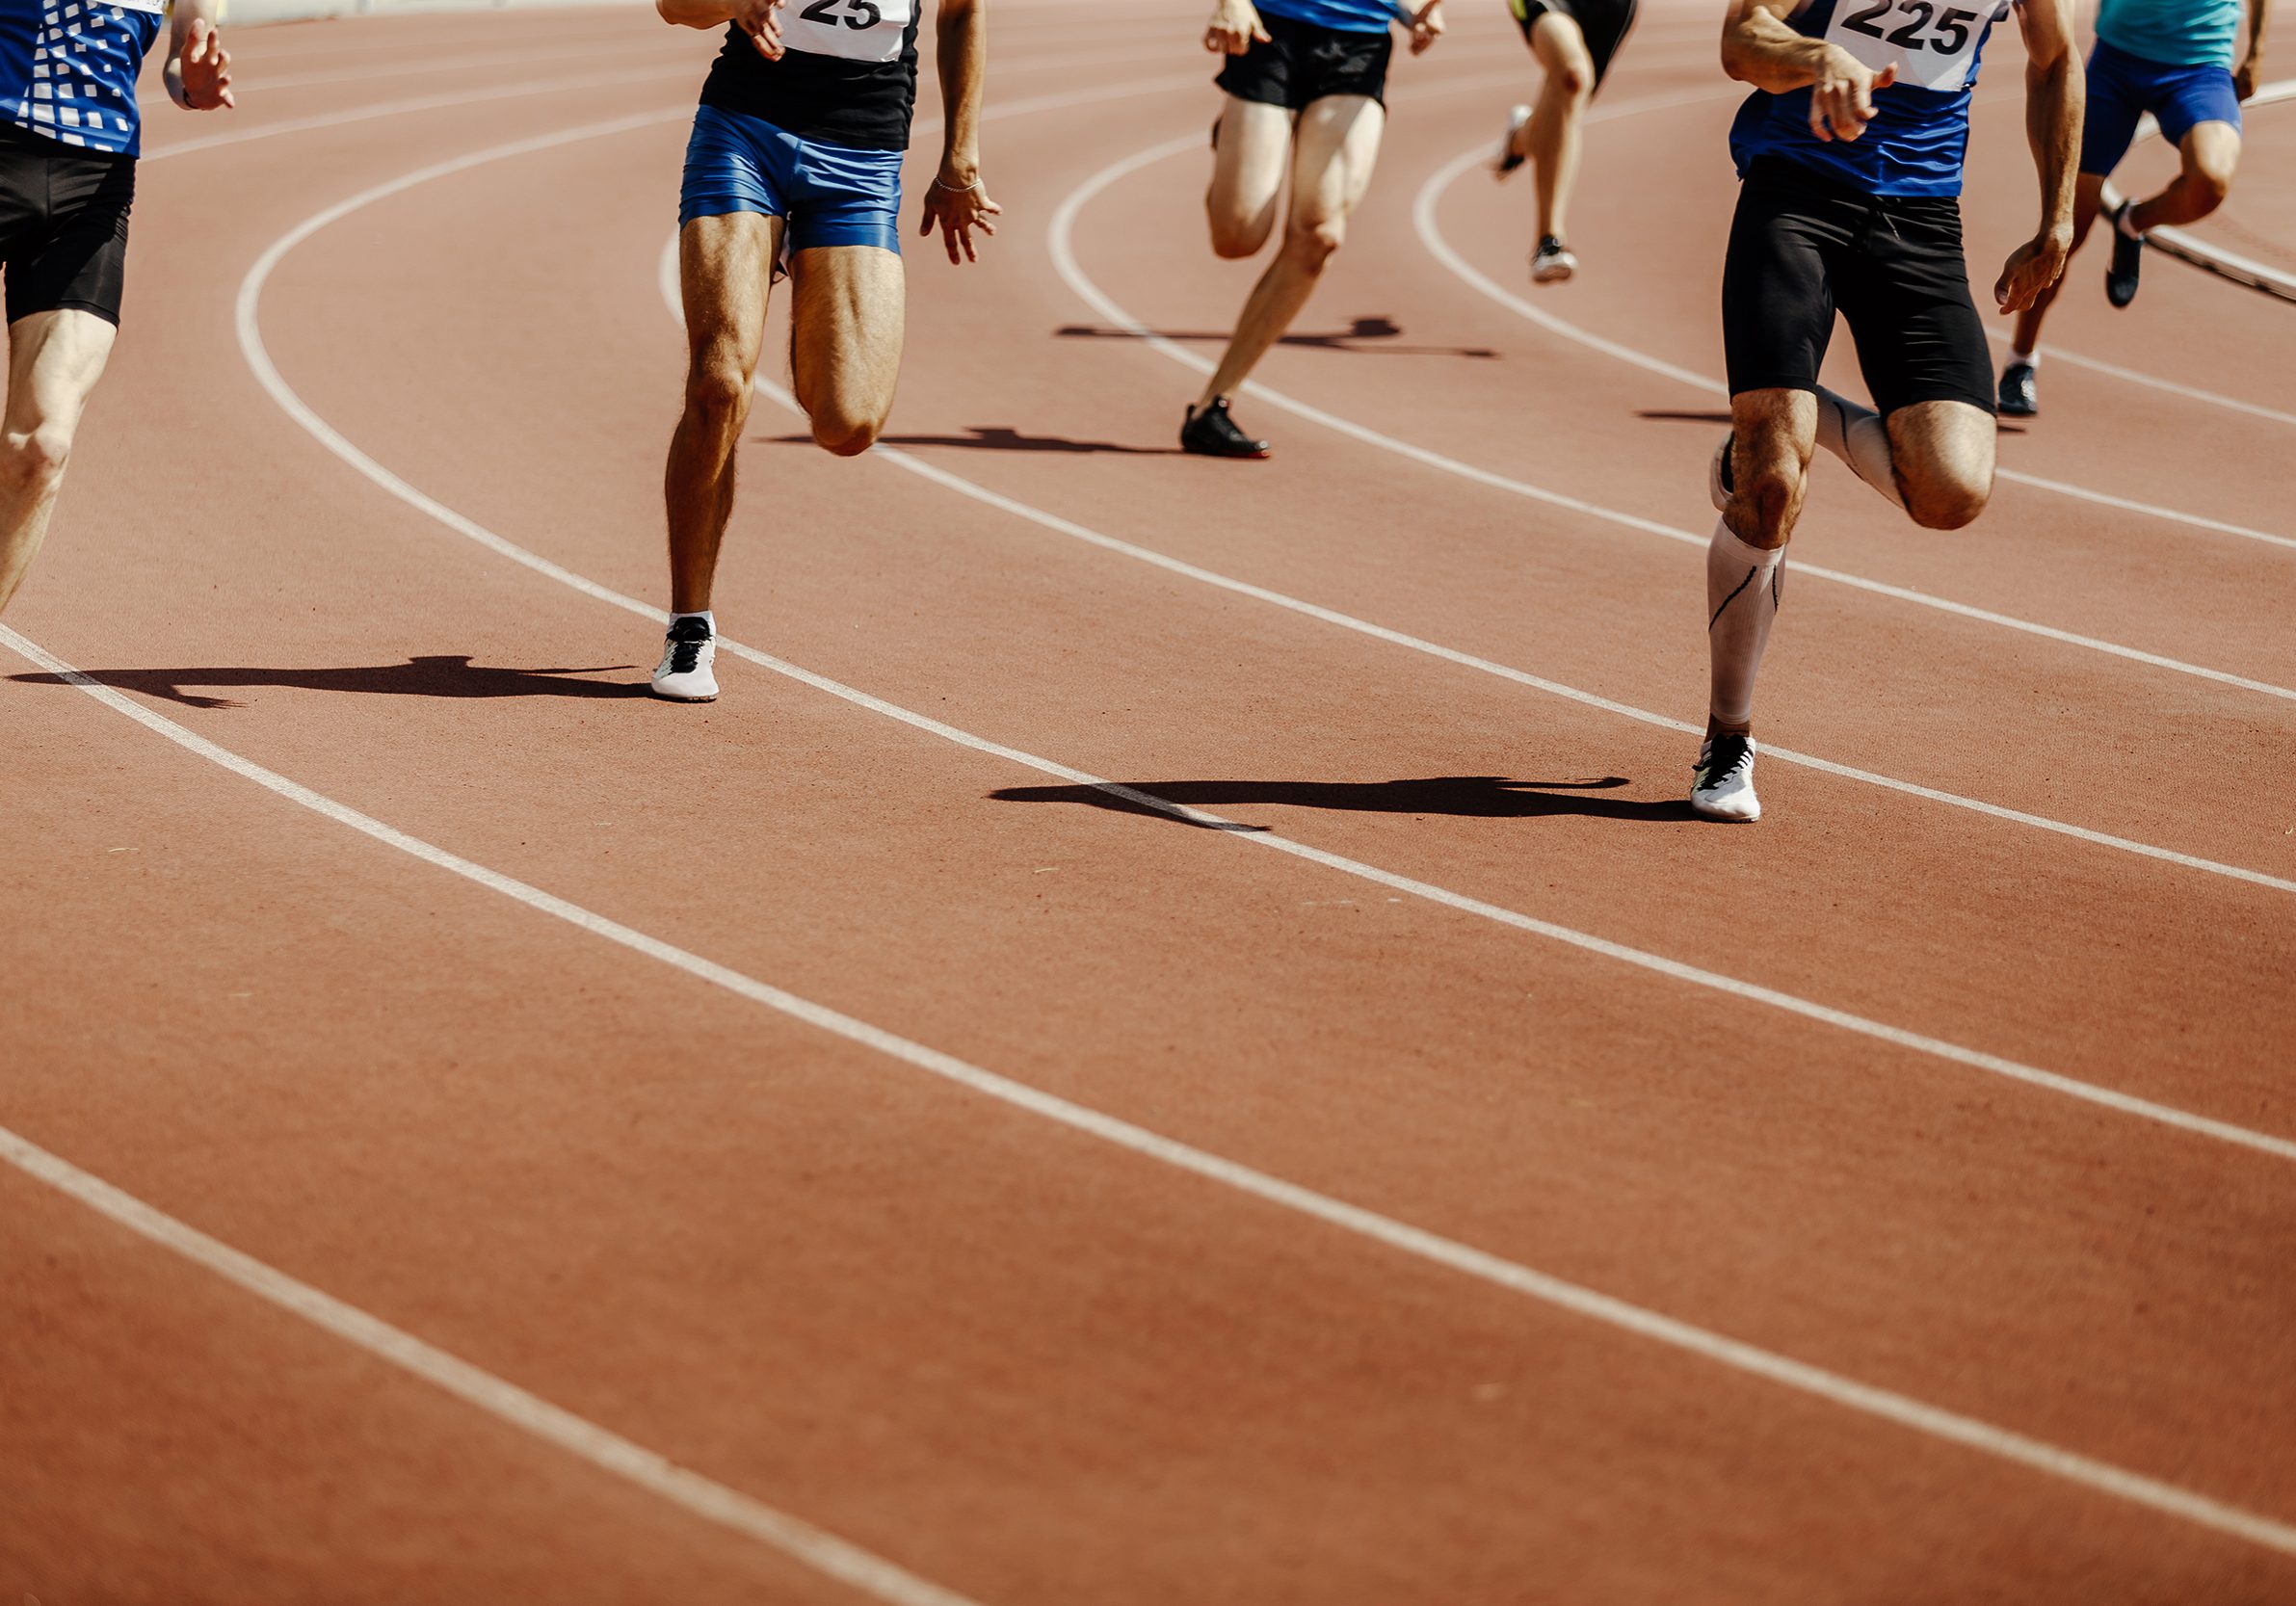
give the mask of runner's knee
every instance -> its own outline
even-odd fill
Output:
[[[42,424],[27,434],[10,432],[0,438],[0,469],[10,488],[16,491],[51,489],[61,482],[71,448],[71,431],[57,424]]]
[[[1961,471],[1945,471],[1924,475],[1920,484],[1903,483],[1907,511],[1916,523],[1925,528],[1947,531],[1961,529],[1972,523],[1985,511],[1990,499],[1990,477],[1982,480]]]
[[[1311,272],[1319,272],[1345,239],[1346,225],[1344,218],[1308,216],[1294,220],[1287,230],[1284,250],[1298,263]]]
[[[738,430],[747,412],[750,397],[750,379],[735,362],[714,359],[698,362],[689,374],[686,395],[687,413],[696,421],[718,430]]]
[[[1211,241],[1215,254],[1224,259],[1238,259],[1253,256],[1264,246],[1272,227],[1272,219],[1266,216],[1247,217],[1214,208],[1209,215]]]
[[[1591,96],[1596,80],[1591,62],[1581,59],[1562,62],[1549,75],[1549,83],[1556,94],[1574,101],[1582,101]]]
[[[880,437],[884,420],[882,414],[867,414],[857,408],[832,406],[822,409],[811,417],[813,438],[824,450],[840,457],[854,457],[868,451]]]

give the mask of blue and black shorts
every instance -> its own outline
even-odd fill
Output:
[[[698,110],[685,159],[680,208],[680,226],[697,218],[749,212],[785,219],[784,250],[791,253],[819,247],[872,246],[899,253],[903,152],[858,148],[800,139],[757,118],[706,103]]]

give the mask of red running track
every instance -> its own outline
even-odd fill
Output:
[[[1917,534],[1822,466],[1763,699],[1771,819],[1727,832],[1678,809],[1702,683],[1697,560],[1719,355],[1712,307],[1729,193],[1708,7],[1653,5],[1603,98],[1573,233],[1589,273],[1553,294],[1524,284],[1528,192],[1444,174],[1528,88],[1527,63],[1499,11],[1463,7],[1438,53],[1400,68],[1380,180],[1301,333],[1244,409],[1280,448],[1265,467],[1178,459],[1171,434],[1251,271],[1209,258],[1197,210],[1210,101],[1192,7],[1000,3],[989,173],[1010,224],[977,272],[912,257],[911,353],[890,455],[834,462],[762,402],[718,611],[748,658],[706,710],[645,699],[660,566],[656,487],[680,352],[658,284],[684,113],[712,42],[620,13],[471,13],[243,31],[244,109],[229,121],[156,117],[126,332],[92,416],[50,551],[7,622],[34,654],[3,682],[11,855],[0,1086],[0,1589],[46,1601],[966,1600],[981,1602],[2278,1602],[2296,1597],[2296,1095],[2288,1079],[2296,896],[2288,448],[2296,434],[2296,325],[2281,306],[2165,265],[2127,315],[2069,296],[2048,385],[1988,518],[1956,537]],[[1981,274],[2031,211],[2009,48],[1980,118],[1968,214]],[[2262,112],[2239,226],[2271,234],[2285,145]]]

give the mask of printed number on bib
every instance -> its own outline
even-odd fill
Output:
[[[864,62],[892,62],[900,57],[915,0],[791,0],[790,12],[784,12],[781,29],[788,49]]]
[[[1985,0],[1976,5],[1956,5],[1944,0],[1838,0],[1825,39],[1874,70],[1894,65],[1898,83],[1933,91],[1958,92],[1967,88],[1973,76],[1977,53],[1993,24],[2009,13],[2009,6]]]

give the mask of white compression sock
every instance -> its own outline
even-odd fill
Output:
[[[2037,349],[2031,352],[2016,351],[2013,346],[2011,356],[2012,362],[2028,366],[2037,370],[2043,355]]]
[[[1848,465],[1856,475],[1893,504],[1903,509],[1903,497],[1893,476],[1890,448],[1886,425],[1880,415],[1821,387],[1817,391],[1817,443]]]
[[[1751,721],[1755,679],[1780,603],[1783,547],[1765,552],[1742,541],[1719,520],[1708,551],[1707,594],[1711,670],[1711,713],[1718,725],[1744,729]]]

